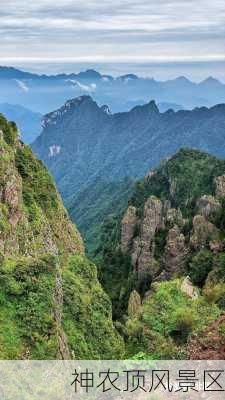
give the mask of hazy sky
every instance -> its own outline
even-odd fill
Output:
[[[213,75],[225,79],[225,7],[224,0],[84,0],[0,0],[0,63],[39,69],[48,72],[55,70],[78,69],[84,66],[98,66],[104,70],[115,72],[122,70],[134,71],[143,75],[162,75],[168,76],[185,73],[195,79],[200,79],[202,75]]]

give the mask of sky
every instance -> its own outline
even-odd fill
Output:
[[[224,0],[84,0],[40,0],[36,1],[20,0],[0,0],[0,64],[17,66],[26,69],[49,73],[54,72],[69,72],[92,67],[108,73],[132,72],[144,76],[152,76],[163,79],[184,75],[195,80],[201,80],[210,74],[225,81],[225,5]]]

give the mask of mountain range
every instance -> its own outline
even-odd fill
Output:
[[[55,178],[66,205],[70,210],[76,221],[76,215],[83,234],[86,229],[82,224],[84,212],[86,216],[85,226],[91,227],[88,216],[93,217],[91,209],[96,213],[95,202],[97,198],[93,183],[97,181],[96,187],[100,188],[102,182],[115,182],[128,177],[133,178],[142,177],[153,167],[159,164],[161,160],[169,157],[182,147],[197,148],[211,153],[219,157],[225,157],[225,104],[217,105],[211,108],[201,107],[191,111],[183,110],[176,112],[170,110],[161,114],[154,100],[142,106],[137,106],[128,112],[112,114],[108,106],[100,106],[89,96],[82,96],[66,102],[61,108],[45,116],[43,120],[43,131],[32,146],[39,158],[43,160]],[[83,193],[92,193],[95,192],[91,204],[87,207],[90,195],[85,197]],[[115,196],[117,185],[113,185]],[[106,191],[105,183],[103,183],[102,188]],[[86,211],[90,207],[90,214]],[[95,223],[95,217],[92,222]]]
[[[171,108],[176,107],[187,109],[191,109],[195,107],[205,106],[210,107],[216,104],[225,102],[225,85],[213,77],[208,78],[199,83],[193,82],[183,76],[177,78],[172,80],[162,81],[158,81],[152,78],[146,78],[140,77],[134,74],[128,74],[117,77],[102,74],[94,70],[89,70],[77,73],[50,75],[40,75],[33,73],[23,71],[10,67],[1,66],[0,69],[0,80],[1,84],[0,103],[10,103],[13,97],[13,102],[43,114],[57,108],[68,99],[74,97],[86,94],[90,94],[100,105],[108,104],[112,112],[116,112],[127,111],[134,106],[146,103],[150,98],[154,98],[157,103],[167,103],[167,107]]]
[[[42,149],[45,163],[51,162],[50,168],[55,175],[71,183],[66,185],[68,201],[76,197],[80,217],[85,216],[85,205],[94,207],[96,215],[92,214],[91,224],[99,224],[103,214],[104,220],[95,239],[97,246],[92,254],[97,266],[86,257],[82,238],[77,228],[71,222],[47,168],[35,157],[30,148],[19,139],[16,124],[0,116],[0,295],[1,308],[0,329],[0,359],[7,359],[155,359],[224,359],[225,329],[225,160],[199,150],[179,147],[188,140],[188,145],[210,146],[214,152],[223,155],[224,105],[185,111],[160,113],[154,101],[135,108],[128,113],[111,114],[108,106],[99,107],[90,97],[80,97],[66,103],[61,109],[45,116],[43,132],[34,145],[37,151]],[[163,152],[169,152],[169,158],[161,159]],[[132,176],[139,177],[145,172],[145,176],[135,182]],[[152,147],[159,140],[161,152],[157,146]]]

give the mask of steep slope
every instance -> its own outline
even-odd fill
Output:
[[[20,131],[21,135],[21,139],[24,143],[29,144],[33,142],[41,132],[41,123],[42,115],[29,109],[23,107],[19,105],[4,103],[0,105],[0,111],[8,120],[13,121],[17,124],[17,126]]]
[[[5,359],[33,358],[40,359],[67,358],[111,358],[121,356],[123,345],[112,324],[110,302],[98,282],[95,266],[85,258],[82,240],[78,231],[70,221],[52,180],[43,164],[35,158],[30,149],[18,140],[16,125],[0,116],[0,281],[0,301],[1,305],[0,326],[0,358]]]
[[[101,282],[112,299],[115,319],[119,319],[118,327],[126,338],[128,356],[144,351],[149,357],[158,358],[170,357],[181,358],[193,353],[188,349],[188,342],[193,335],[198,338],[202,331],[209,330],[209,325],[213,323],[224,310],[225,278],[225,206],[225,162],[207,154],[194,150],[182,149],[174,156],[147,174],[144,180],[138,182],[131,198],[127,210],[119,216],[107,220],[102,228],[101,245],[96,253]],[[194,346],[195,341],[189,346]]]
[[[155,166],[164,158],[173,154],[182,147],[186,146],[208,151],[218,156],[224,156],[225,133],[225,105],[219,105],[210,109],[202,108],[191,111],[182,111],[174,112],[170,110],[164,113],[160,113],[154,101],[143,106],[139,106],[126,113],[111,114],[107,107],[100,107],[88,96],[83,96],[69,101],[60,109],[45,116],[43,132],[33,145],[33,149],[49,168],[55,178],[66,205],[70,207],[73,216],[79,219],[80,215],[76,214],[76,207],[72,211],[72,204],[77,205],[78,199],[83,198],[86,191],[93,192],[93,182],[100,178],[106,181],[116,181],[128,176],[133,177],[142,177],[151,168]]]

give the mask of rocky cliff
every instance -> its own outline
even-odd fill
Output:
[[[123,349],[122,341],[114,329],[111,318],[111,303],[98,282],[95,266],[85,258],[82,240],[79,233],[70,220],[52,179],[41,162],[36,159],[29,148],[19,141],[16,126],[0,115],[0,293],[1,312],[0,325],[0,359],[10,359],[99,358],[116,358],[121,356]]]
[[[30,149],[19,141],[16,136],[16,128],[1,118],[1,127],[4,129],[0,131],[0,149],[1,153],[0,166],[1,175],[0,188],[1,229],[0,236],[0,251],[2,255],[7,256],[37,256],[48,253],[56,256],[62,253],[71,254],[75,252],[84,253],[83,243],[79,233],[71,222],[58,194],[52,179],[43,164],[35,158]],[[3,133],[8,129],[8,136]]]
[[[123,253],[130,253],[133,272],[137,274],[139,278],[150,275],[152,280],[169,279],[181,275],[185,273],[185,267],[191,254],[207,247],[214,254],[223,251],[223,244],[221,240],[221,231],[209,220],[221,212],[222,207],[220,202],[225,198],[225,192],[219,192],[218,184],[225,176],[221,176],[214,179],[215,191],[215,197],[205,195],[199,198],[194,205],[197,214],[187,219],[184,218],[180,209],[168,207],[168,199],[163,202],[154,196],[151,196],[145,201],[142,218],[138,218],[138,209],[133,206],[129,206],[123,217],[121,224],[121,249]],[[160,242],[160,236],[164,236],[164,243]],[[188,225],[192,227],[187,231]]]
[[[207,154],[194,150],[183,149],[146,175],[145,179],[137,183],[135,190],[129,201],[129,205],[122,215],[108,221],[103,225],[104,233],[98,255],[101,280],[113,300],[114,317],[125,325],[121,331],[126,337],[128,355],[145,351],[145,356],[160,358],[166,357],[184,358],[193,353],[188,350],[189,342],[193,336],[198,338],[204,330],[208,332],[212,323],[224,312],[225,274],[224,270],[225,260],[225,162]],[[114,274],[114,282],[109,280]],[[116,280],[120,283],[115,285]]]
[[[150,275],[152,280],[168,279],[184,274],[190,258],[197,252],[207,249],[213,254],[224,252],[223,233],[218,225],[218,216],[223,212],[223,202],[225,198],[225,191],[224,184],[225,175],[217,176],[219,172],[224,173],[225,163],[198,151],[181,150],[178,154],[154,171],[147,175],[144,181],[139,183],[128,208],[121,222],[121,249],[123,253],[130,253],[133,270],[140,278],[144,275]],[[192,186],[187,182],[193,178]]]

